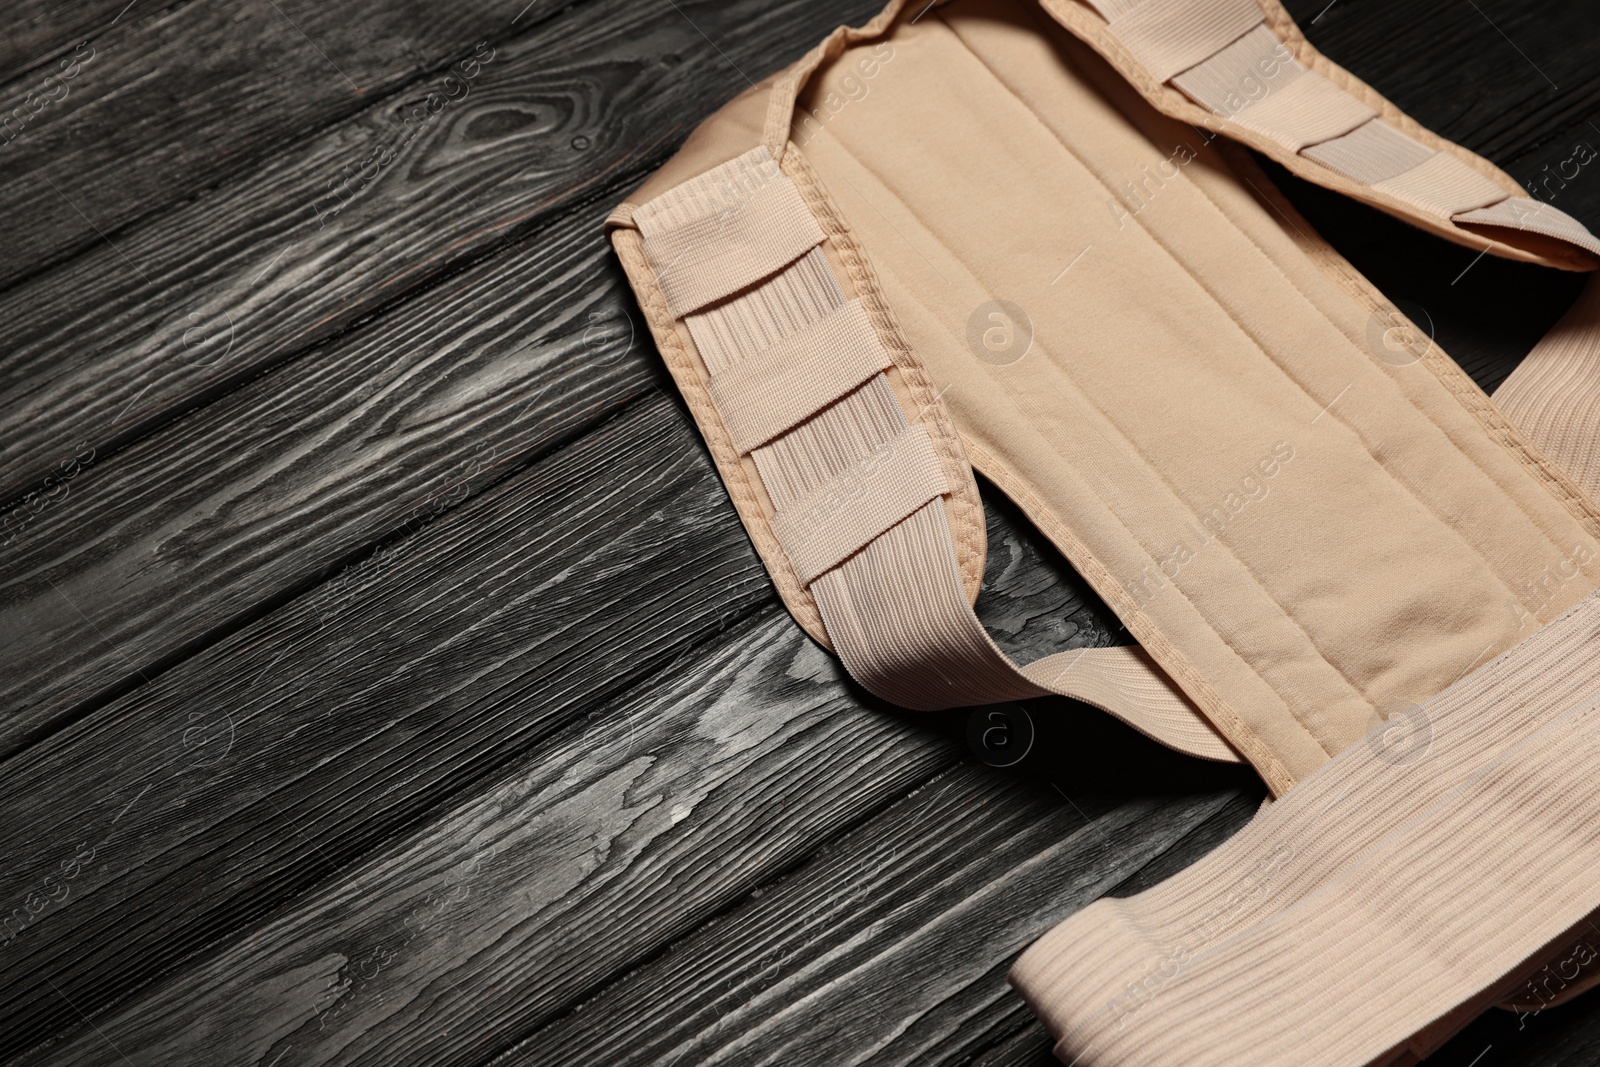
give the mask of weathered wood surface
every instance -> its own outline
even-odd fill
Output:
[[[901,715],[867,698],[786,619],[658,365],[597,225],[607,209],[724,99],[802,52],[835,23],[869,17],[877,1],[421,5],[188,2],[51,11],[28,0],[0,52],[0,90],[20,98],[83,39],[96,50],[62,102],[41,110],[0,154],[9,205],[0,268],[0,498],[29,489],[60,463],[75,472],[62,493],[28,501],[0,565],[0,1062],[171,1064],[899,1063],[1013,1065],[1050,1063],[1049,1039],[1003,982],[1011,958],[1035,934],[1097,895],[1131,893],[1185,866],[1243,824],[1263,795],[1247,772],[1185,761],[1098,714],[1064,701],[1030,702],[1034,747],[1016,767],[986,767],[966,741],[967,714]],[[1311,39],[1423,119],[1531,181],[1595,131],[1597,42],[1588,8],[1293,0]],[[1440,342],[1491,388],[1571,298],[1577,279],[1485,260],[1288,180],[1290,197],[1384,291],[1425,311]],[[1016,655],[1127,640],[1115,620],[1003,502],[990,502],[990,554],[979,614]],[[1431,1062],[1591,1064],[1600,1045],[1600,1007],[1585,1002],[1532,1019],[1485,1016]],[[481,39],[495,50],[470,83],[331,215],[314,208]],[[1553,202],[1600,228],[1600,171],[1585,169]]]
[[[1,1038],[14,1050],[49,1033],[226,930],[258,922],[264,909],[322,878],[573,717],[674,657],[733,617],[774,597],[696,442],[668,403],[658,398],[313,591],[10,761],[0,795],[8,867],[0,879],[0,900],[22,905],[82,842],[95,862],[16,932],[0,957],[0,1015],[11,1021]],[[89,786],[63,795],[62,781]]]
[[[486,41],[488,46],[517,32],[506,4],[476,0],[440,5],[417,0],[352,0],[335,6],[289,0],[237,5],[198,0],[170,7],[151,19],[126,18],[90,42],[82,67],[62,99],[46,103],[6,148],[0,196],[12,208],[0,216],[0,285],[8,284],[98,242],[112,241],[125,224],[170,206],[233,174],[239,174],[275,149],[430,75],[440,85]],[[553,8],[535,4],[524,18],[540,20]],[[121,271],[137,277],[141,264],[129,256]],[[432,84],[418,87],[417,97],[438,88]]]
[[[1074,794],[1064,805],[1058,783],[968,765],[929,783],[785,879],[552,1025],[508,1050],[498,1062],[573,1063],[590,1049],[601,1061],[618,1064],[670,1063],[835,1064],[867,1059],[883,1064],[960,1063],[1031,1018],[1004,981],[1011,960],[1041,931],[1101,895],[1214,819],[1234,830],[1255,810],[1256,798],[1233,789],[1175,796]],[[638,1020],[638,1030],[611,1025],[617,1019]]]
[[[140,20],[164,6],[150,3],[130,4],[128,0],[86,0],[66,8],[43,0],[16,0],[7,6],[7,32],[0,39],[0,103],[6,113],[26,100],[26,92],[39,90],[41,82],[50,74],[63,72],[61,61],[71,55],[77,45],[93,41],[125,21]],[[53,82],[44,89],[45,94],[60,96],[60,89]]]
[[[479,1063],[497,1049],[439,1037],[462,1026],[491,1033],[537,1025],[568,1008],[577,993],[642,959],[790,866],[830,834],[956,762],[955,747],[851,700],[833,664],[771,609],[762,618],[729,628],[697,658],[690,676],[656,676],[621,702],[605,706],[528,754],[515,773],[440,816],[404,845],[339,876],[281,920],[245,934],[177,982],[97,1025],[106,1038],[134,1062],[239,1063],[382,1063]],[[119,1062],[118,1052],[90,1031],[62,1053],[75,1062]],[[864,758],[839,760],[844,743]]]
[[[596,205],[557,222],[525,249],[509,248],[360,331],[341,336],[282,372],[257,379],[172,428],[95,464],[67,484],[65,494],[16,528],[0,593],[0,636],[10,651],[0,672],[0,752],[12,750],[157,672],[196,640],[215,638],[370,545],[398,535],[459,504],[527,457],[573,436],[654,388],[663,375],[646,336],[634,336],[632,302],[619,268],[595,237],[605,211]]]
[[[405,120],[437,79],[372,105],[272,155],[219,188],[91,246],[71,261],[0,294],[10,336],[0,399],[0,500],[32,485],[80,448],[101,452],[138,437],[400,299],[407,299],[474,258],[540,242],[537,230],[563,212],[598,197],[607,207],[663,160],[701,117],[747,85],[743,71],[756,78],[782,64],[782,43],[804,25],[862,17],[872,5],[861,0],[694,5],[695,25],[670,7],[623,0],[591,0],[554,17],[539,32],[497,44],[461,97],[414,124]],[[714,46],[695,26],[718,35]]]

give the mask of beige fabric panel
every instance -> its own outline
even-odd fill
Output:
[[[1411,1063],[1433,1051],[1474,1016],[1502,997],[1543,1004],[1533,969],[1587,933],[1594,903],[1593,872],[1600,863],[1600,796],[1591,786],[1600,763],[1600,594],[1410,714],[1406,737],[1390,748],[1379,733],[1348,750],[1213,852],[1169,880],[1132,898],[1099,900],[1051,930],[1017,960],[1011,980],[1049,1027],[1062,1062],[1129,1067]]]
[[[1378,714],[1425,699],[1564,610],[1600,583],[1594,516],[1536,459],[1441,352],[1401,367],[1376,359],[1366,337],[1377,302],[1354,277],[1330,277],[1335,258],[1261,204],[1195,132],[1161,117],[1084,47],[1024,3],[956,1],[892,32],[893,58],[872,83],[869,102],[841,113],[803,150],[872,254],[890,301],[953,414],[976,464],[1011,494],[1087,575],[1085,553],[1110,570],[1115,587],[1096,586],[1168,671],[1244,752],[1257,737],[1297,779],[1361,737]],[[970,313],[994,299],[1019,304],[1033,320],[1033,350],[1005,367],[978,359],[966,340]],[[851,52],[816,74],[806,97],[835,91]],[[1226,706],[1207,706],[1194,680],[1207,681]],[[1575,565],[1579,577],[1549,582]]]
[[[964,593],[951,524],[939,497],[950,490],[948,470],[927,429],[909,422],[886,376],[877,375],[835,401],[828,390],[812,395],[817,408],[750,454],[771,507],[770,524],[790,573],[812,590],[832,645],[858,682],[903,707],[934,709],[1056,694],[1086,701],[1166,744],[1202,758],[1237,762],[1238,757],[1139,648],[1081,650],[1052,656],[1019,671],[985,633]],[[878,291],[865,271],[852,274],[856,299],[848,301],[827,255],[819,248],[763,278],[771,257],[760,248],[739,260],[752,277],[739,293],[685,317],[685,325],[713,385],[783,351],[803,360],[827,380],[829,363],[870,344],[878,329],[858,313]],[[658,199],[665,206],[714,195],[728,168],[723,166],[698,179],[711,189],[673,188]],[[747,390],[724,397],[730,406],[718,413],[730,428],[756,417],[738,404],[765,407],[765,398]],[[796,156],[790,154],[819,218],[837,213]],[[744,239],[730,226],[702,239]],[[677,243],[669,230],[660,243],[669,257]],[[849,254],[849,236],[837,230],[832,237]],[[853,324],[862,337],[843,336],[844,324]],[[658,204],[654,200],[640,209],[649,218]],[[756,162],[768,158],[763,148],[749,154]],[[647,245],[649,260],[664,258]]]
[[[730,367],[743,345],[757,351],[775,344],[798,324],[818,322],[846,301],[835,280],[834,259],[861,259],[848,234],[831,232],[824,247],[811,250],[755,290],[725,300],[718,314],[693,315],[675,322],[632,221],[636,205],[624,203],[608,219],[615,248],[641,304],[655,341],[707,444],[729,495],[791,614],[813,639],[832,651],[833,647],[811,592],[800,581],[770,526],[776,509],[756,454],[744,454],[717,410],[709,386],[711,373]],[[983,575],[985,531],[981,507],[969,465],[949,459],[960,454],[960,445],[930,383],[874,304],[877,294],[856,290],[895,364],[844,399],[869,420],[876,411],[900,413],[908,402],[918,421],[942,440],[941,455],[952,492],[942,500],[950,525],[962,596],[970,604],[977,596]],[[702,136],[697,130],[685,152],[698,145],[710,146],[702,160],[709,169],[729,143],[727,136]],[[669,170],[681,181],[691,177],[676,156]],[[765,475],[782,478],[784,472],[769,463]],[[653,180],[640,192],[668,190]],[[698,347],[692,335],[691,322],[702,328]],[[739,113],[748,98],[742,98],[727,108]],[[837,227],[837,220],[821,219],[825,227]],[[855,277],[857,270],[841,269],[843,276]]]
[[[1375,184],[1374,189],[1406,202],[1423,212],[1434,213],[1445,219],[1507,199],[1504,190],[1474,169],[1449,154],[1437,153],[1410,170]]]

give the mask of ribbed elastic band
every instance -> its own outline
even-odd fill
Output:
[[[1424,1054],[1508,989],[1530,963],[1561,943],[1600,903],[1600,791],[1592,787],[1600,765],[1600,593],[1491,663],[1336,758],[1262,812],[1245,830],[1185,872],[1134,898],[1098,901],[1049,932],[1017,961],[1011,980],[1052,1030],[1061,1060],[1099,1067],[1389,1062],[1395,1055]]]

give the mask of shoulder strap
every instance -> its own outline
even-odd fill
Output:
[[[1496,405],[1553,461],[1567,472],[1587,495],[1600,501],[1600,275],[1586,286],[1575,304],[1492,395]]]
[[[886,28],[902,5],[899,0],[862,31],[838,31],[773,86],[764,145],[613,216],[616,245],[638,289],[661,296],[645,308],[663,351],[698,352],[669,362],[761,551],[797,617],[814,610],[827,643],[861,684],[880,697],[908,708],[937,709],[1060,694],[1100,707],[1164,744],[1207,759],[1238,761],[1223,734],[1242,748],[1278,792],[1290,782],[1226,715],[1198,676],[1175,684],[1142,648],[1078,649],[1019,666],[999,650],[976,617],[948,502],[972,475],[937,398],[909,406],[906,382],[921,373],[863,262],[851,258],[849,236],[784,139],[791,107],[807,72],[847,43]],[[1107,58],[1158,110],[1248,144],[1300,175],[1448,238],[1502,257],[1590,271],[1600,262],[1600,242],[1572,217],[1527,197],[1504,171],[1419,125],[1308,44],[1275,0],[1041,0],[1051,15]],[[1600,373],[1591,369],[1600,350],[1600,292],[1592,283],[1584,300],[1497,393],[1509,416],[1590,490],[1600,481]],[[1252,90],[1271,71],[1269,91]],[[1098,589],[1115,583],[1089,574]]]
[[[1367,203],[1447,239],[1500,257],[1589,272],[1600,266],[1600,241],[1576,220],[1547,203],[1529,199],[1515,179],[1485,159],[1427,129],[1312,46],[1277,0],[1040,0],[1049,15],[1097,51],[1155,107],[1173,118],[1228,136],[1273,159],[1298,176]]]
[[[952,490],[949,454],[965,465],[953,432],[927,419],[931,403],[909,415],[890,379],[918,371],[871,285],[853,285],[848,297],[821,245],[827,236],[849,242],[829,210],[817,211],[763,147],[670,189],[631,212],[639,247],[624,229],[615,236],[636,283],[653,281],[664,299],[651,321],[665,349],[681,323],[700,360],[669,362],[709,440],[730,445],[739,464],[752,463],[767,501],[763,520],[781,552],[768,563],[787,572],[813,597],[829,642],[855,679],[873,693],[900,706],[931,710],[1059,694],[1099,707],[1161,742],[1203,758],[1237,762],[1234,752],[1140,647],[1078,649],[1019,666],[996,646],[971,609],[943,500]]]

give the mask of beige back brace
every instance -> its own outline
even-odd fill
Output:
[[[1549,955],[1600,900],[1584,883],[1583,790],[1564,807],[1529,800],[1600,759],[1584,718],[1600,693],[1600,509],[1600,288],[1594,284],[1490,401],[1437,346],[1392,343],[1409,323],[1304,223],[1232,139],[1297,173],[1471,248],[1566,270],[1595,270],[1600,241],[1486,161],[1424,129],[1308,44],[1275,0],[927,0],[833,34],[796,65],[727,105],[610,221],[614,245],[741,516],[793,615],[871,691],[905,707],[939,709],[1061,693],[1099,707],[1164,743],[1210,760],[1248,760],[1282,799],[1202,866],[1130,901],[1098,903],[1051,933],[1020,960],[1012,978],[1055,1032],[1062,1059],[1087,1063],[1298,1063],[1296,1032],[1317,1034],[1335,1063],[1398,1062],[1424,1053]],[[1139,646],[1067,651],[1021,666],[1000,652],[974,613],[985,540],[973,466],[1011,497],[1117,613]],[[1402,709],[1430,724],[1434,741],[1421,765],[1399,765],[1358,740]],[[1496,844],[1539,858],[1501,894],[1450,894],[1449,881],[1507,860]],[[1421,967],[1412,1000],[1374,1001],[1372,988],[1396,954]],[[1486,818],[1517,831],[1454,848],[1449,835]],[[1365,1012],[1315,990],[1320,981],[1368,995]],[[1361,953],[1370,934],[1390,953]]]

